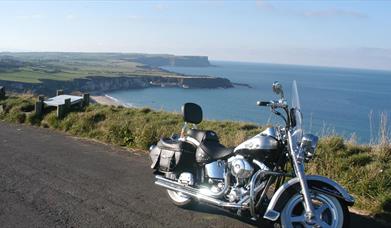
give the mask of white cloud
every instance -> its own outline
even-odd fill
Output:
[[[67,20],[73,20],[77,18],[74,14],[67,14],[66,17]]]
[[[345,17],[362,18],[366,18],[369,16],[368,15],[357,11],[349,10],[334,8],[330,8],[328,9],[318,10],[306,11],[300,12],[301,15],[309,17]]]
[[[45,16],[41,14],[32,14],[30,15],[20,15],[16,16],[17,18],[31,20],[37,20],[45,18]]]
[[[165,11],[167,9],[167,5],[166,5],[162,3],[157,3],[159,4],[155,4],[153,7],[154,10],[160,12]]]
[[[273,5],[265,0],[256,0],[256,5],[258,9],[265,10],[273,10],[275,9],[274,5]]]
[[[290,8],[281,7],[277,7],[269,1],[265,0],[256,0],[256,7],[261,10],[266,11],[273,11],[276,13],[280,13],[286,15],[286,14],[296,16],[302,16],[315,18],[316,17],[347,17],[363,19],[368,18],[368,15],[364,13],[358,11],[347,9],[335,8],[337,7],[331,8],[320,9],[308,10],[294,10]]]
[[[136,15],[130,15],[126,17],[127,19],[134,20],[139,20],[143,17]]]

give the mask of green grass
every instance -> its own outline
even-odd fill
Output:
[[[103,142],[126,147],[145,150],[158,141],[161,136],[169,136],[174,133],[179,133],[183,123],[182,117],[178,114],[152,110],[148,108],[140,109],[108,106],[93,104],[83,110],[75,110],[61,120],[57,119],[54,110],[48,111],[43,118],[36,117],[32,111],[35,98],[25,95],[8,97],[8,99],[0,101],[4,111],[0,115],[0,120],[17,123],[22,123],[57,129],[76,136],[95,139]],[[391,147],[389,143],[380,143],[376,145],[359,145],[346,141],[338,136],[321,137],[315,158],[306,166],[309,173],[327,176],[343,185],[356,199],[355,208],[367,211],[377,216],[390,217],[391,213]],[[227,146],[235,146],[247,138],[259,132],[262,128],[249,123],[220,121],[205,121],[198,127],[204,129],[211,129],[217,132],[223,144]]]
[[[152,76],[175,77],[179,77],[179,74],[164,71],[157,68],[144,68],[142,63],[134,62],[131,58],[133,55],[110,54],[99,53],[95,54],[91,53],[14,53],[5,55],[11,56],[23,64],[21,67],[10,67],[8,68],[3,66],[3,71],[0,67],[0,80],[31,83],[41,83],[41,80],[45,79],[66,81],[78,78],[84,78],[90,76],[104,76],[108,77],[129,76]],[[3,57],[0,52],[0,60]]]
[[[0,73],[0,80],[13,81],[18,82],[37,83],[41,83],[40,79],[45,79],[58,80],[62,81],[69,80],[80,77],[81,76],[75,73],[62,72],[58,73],[51,73],[39,72],[27,70],[19,70],[21,71],[2,73]]]
[[[308,169],[310,173],[318,174],[327,176],[345,186],[356,197],[357,201],[355,207],[369,211],[376,214],[391,213],[389,206],[391,202],[391,148],[389,144],[385,145],[361,145],[346,143],[341,137],[335,136],[330,136],[321,139],[315,160],[308,165]]]

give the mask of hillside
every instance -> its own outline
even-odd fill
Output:
[[[24,92],[29,91],[35,93],[51,94],[55,89],[54,86],[64,89],[68,92],[76,91],[91,92],[98,92],[123,89],[145,88],[155,86],[169,86],[191,88],[228,88],[233,86],[228,79],[205,76],[197,76],[185,75],[167,71],[160,68],[162,66],[184,66],[203,67],[210,66],[208,57],[200,56],[185,56],[163,55],[139,54],[111,53],[65,53],[49,52],[27,53],[0,53],[0,84],[15,92]]]

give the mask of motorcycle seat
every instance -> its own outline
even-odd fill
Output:
[[[219,142],[219,140],[217,135],[215,132],[207,130],[190,129],[187,131],[187,135],[195,139],[200,143],[203,141],[215,141]]]
[[[210,141],[205,141],[200,144],[200,147],[210,156],[212,160],[216,160],[223,159],[227,157],[233,153],[234,149],[235,148],[228,148],[218,142]]]
[[[212,131],[208,131],[195,129],[189,129],[187,133],[187,135],[193,138],[199,142],[201,144],[198,146],[202,148],[201,149],[207,153],[212,160],[217,160],[225,158],[231,154],[233,153],[233,148],[228,148],[221,144],[220,143],[218,137],[216,133]]]

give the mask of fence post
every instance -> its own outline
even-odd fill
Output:
[[[61,105],[59,105],[57,106],[57,110],[56,115],[57,113],[57,118],[62,119],[64,117],[65,111],[65,104]]]
[[[38,101],[36,101],[35,106],[35,112],[37,116],[42,116],[44,108],[44,97],[43,95],[39,95],[38,97]]]
[[[57,90],[56,92],[56,96],[63,95],[64,93],[64,91],[62,90]]]
[[[65,108],[66,110],[64,111],[69,112],[70,111],[71,105],[71,98],[67,98],[69,99],[65,99],[64,102]]]
[[[6,94],[5,93],[5,87],[1,86],[0,87],[0,99],[4,99]]]
[[[83,105],[84,107],[89,105],[90,101],[90,97],[89,93],[84,93],[83,96]]]
[[[69,98],[64,100],[64,104],[60,105],[57,106],[57,117],[60,119],[64,118],[65,116],[69,111],[71,107],[71,99]]]

